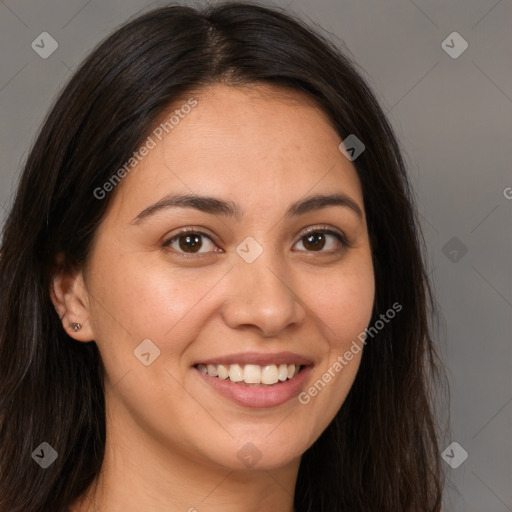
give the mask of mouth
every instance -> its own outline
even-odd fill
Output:
[[[264,386],[268,387],[291,380],[295,377],[304,369],[306,365],[292,364],[271,364],[267,365],[247,364],[243,365],[239,364],[206,364],[201,363],[194,366],[201,374],[216,378],[222,380],[226,380],[243,386],[254,387]]]
[[[207,387],[218,395],[244,407],[256,408],[275,407],[296,398],[305,386],[306,380],[313,367],[312,361],[298,355],[285,352],[273,355],[265,354],[248,353],[224,357],[217,360],[200,361],[192,366],[194,372]]]

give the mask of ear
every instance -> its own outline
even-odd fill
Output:
[[[63,269],[54,274],[50,283],[50,296],[54,306],[62,322],[63,327],[67,334],[78,341],[85,342],[93,341],[95,338],[90,320],[90,303],[88,293],[85,284],[82,271],[78,271],[70,272]],[[82,327],[75,332],[73,324],[80,324]]]

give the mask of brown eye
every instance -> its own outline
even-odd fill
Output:
[[[307,252],[327,252],[325,253],[335,252],[339,246],[348,246],[347,242],[344,236],[332,230],[318,230],[312,230],[302,236],[299,242],[301,242]]]
[[[314,233],[305,236],[303,239],[304,246],[309,250],[317,251],[322,249],[325,245],[326,241],[325,240],[325,234],[318,232]]]
[[[202,245],[201,236],[196,234],[191,235],[190,234],[186,235],[181,235],[178,237],[179,245],[180,249],[186,252],[195,252],[200,249]]]
[[[211,248],[216,246],[215,245],[209,236],[204,233],[196,231],[184,231],[177,234],[162,245],[165,247],[169,247],[178,253],[185,254],[199,254],[207,252],[211,252]],[[205,247],[206,245],[206,250],[200,251]],[[212,247],[208,247],[209,243]]]

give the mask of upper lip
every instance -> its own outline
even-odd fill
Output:
[[[220,356],[208,359],[198,361],[193,365],[202,364],[222,364],[224,365],[239,364],[243,365],[248,364],[253,364],[263,366],[275,364],[275,365],[286,364],[311,365],[312,361],[309,359],[296,353],[285,351],[286,352],[270,353],[264,353],[250,352]]]

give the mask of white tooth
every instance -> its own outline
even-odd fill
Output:
[[[300,369],[300,365],[296,365],[295,370],[294,376],[295,376],[299,373]]]
[[[239,382],[243,380],[243,375],[241,366],[237,364],[233,364],[231,365],[230,366],[229,373],[229,377],[231,381],[235,382]]]
[[[265,366],[261,372],[261,383],[271,385],[277,383],[279,379],[278,369],[276,365],[269,365]]]
[[[220,363],[217,367],[218,377],[222,379],[227,379],[229,376],[229,370],[224,365],[220,365]]]
[[[288,369],[286,364],[281,364],[279,367],[279,371],[278,378],[280,381],[284,381],[287,380],[288,376]]]
[[[207,367],[208,374],[213,377],[216,377],[218,374],[216,365],[210,364],[208,364]]]
[[[248,364],[244,366],[243,375],[243,379],[245,383],[252,384],[259,384],[261,381],[261,367],[257,365]]]
[[[288,372],[288,377],[289,379],[293,378],[293,377],[295,373],[295,365],[293,364],[291,364],[287,366]]]
[[[208,373],[207,368],[204,364],[199,364],[197,368],[198,368],[198,369],[201,373],[206,374]]]

